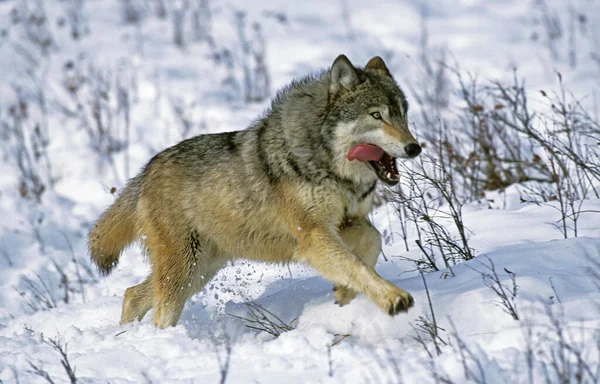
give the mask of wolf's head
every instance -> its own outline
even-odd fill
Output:
[[[330,71],[329,82],[330,103],[328,116],[325,126],[333,135],[333,143],[334,160],[340,173],[345,177],[361,182],[373,181],[375,176],[390,186],[398,183],[399,177],[395,162],[397,158],[414,158],[421,152],[421,148],[408,129],[407,115],[408,105],[403,93],[392,77],[383,60],[377,56],[371,59],[363,69],[355,68],[345,55],[340,55],[334,62]]]

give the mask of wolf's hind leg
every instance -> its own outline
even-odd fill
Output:
[[[125,292],[122,309],[122,314],[120,322],[121,325],[131,322],[136,319],[141,320],[144,316],[152,307],[152,274],[145,281],[138,285],[127,288]]]
[[[192,261],[187,258],[184,252],[172,250],[166,250],[166,252],[161,257],[161,261],[159,265],[153,265],[154,269],[153,316],[154,325],[160,328],[165,328],[176,325],[186,302],[192,293],[193,279],[196,269]]]
[[[154,325],[160,328],[165,328],[176,325],[187,300],[191,295],[191,291],[190,287],[192,283],[190,274],[173,268],[174,269],[164,269],[159,272],[155,271],[155,277],[154,281],[155,287],[153,298],[153,319]]]
[[[153,316],[154,324],[160,328],[164,328],[176,325],[180,317],[186,302],[192,295],[202,290],[205,286],[221,268],[225,264],[225,260],[221,261],[214,261],[208,265],[195,266],[197,267],[191,270],[191,274],[186,274],[177,278],[176,275],[163,276],[161,284],[162,288],[158,289],[154,292],[154,312]]]
[[[343,241],[353,253],[364,261],[369,267],[374,267],[377,261],[378,256],[381,251],[381,235],[368,221],[361,219],[354,222],[350,226],[346,227],[340,231],[340,235]],[[338,305],[343,306],[352,301],[357,295],[356,291],[348,287],[341,285],[334,285],[334,296]]]
[[[171,247],[163,247],[161,243],[156,249],[157,253],[152,255],[153,263],[154,286],[153,305],[153,321],[156,326],[162,328],[176,325],[179,319],[186,302],[193,294],[201,290],[227,261],[227,257],[219,253],[214,246],[209,246],[196,232],[192,232],[189,237],[178,243],[171,242]]]

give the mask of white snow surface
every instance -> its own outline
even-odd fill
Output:
[[[215,66],[206,43],[190,43],[183,51],[172,44],[172,21],[149,16],[136,27],[123,22],[119,0],[90,0],[83,2],[90,33],[79,40],[69,39],[67,29],[57,27],[56,20],[65,15],[65,1],[43,1],[57,44],[48,57],[40,59],[44,75],[38,78],[49,98],[69,103],[61,84],[64,63],[83,56],[85,62],[115,71],[118,66],[126,66],[137,89],[131,115],[132,126],[128,174],[123,153],[116,156],[116,173],[91,150],[88,136],[51,105],[49,151],[57,180],[54,188],[44,194],[41,205],[19,197],[17,168],[2,151],[0,177],[0,383],[41,383],[47,381],[33,372],[32,364],[43,368],[56,383],[69,382],[59,354],[45,341],[56,338],[67,345],[68,356],[80,383],[218,383],[230,348],[226,383],[435,383],[442,376],[454,382],[507,383],[543,382],[547,376],[543,364],[557,345],[551,322],[559,318],[565,339],[582,351],[593,370],[600,362],[600,293],[588,269],[600,258],[600,199],[583,203],[577,238],[564,239],[555,225],[560,216],[556,207],[520,203],[518,185],[488,196],[488,204],[465,205],[465,221],[477,257],[452,268],[424,275],[442,338],[441,355],[430,358],[415,336],[420,317],[431,317],[424,281],[410,260],[422,257],[415,246],[406,252],[392,204],[380,206],[371,216],[379,231],[389,234],[376,270],[385,278],[414,295],[415,307],[391,319],[362,295],[345,307],[334,305],[331,284],[303,265],[280,266],[239,261],[223,269],[205,289],[188,301],[178,326],[163,330],[153,327],[150,312],[141,322],[118,326],[124,289],[142,281],[150,270],[138,247],[128,248],[110,277],[87,273],[86,234],[92,223],[114,199],[111,187],[121,188],[154,154],[184,138],[170,103],[175,99],[188,107],[194,134],[243,129],[268,106],[268,102],[248,104],[227,101],[221,92],[224,68]],[[267,45],[267,64],[271,71],[272,93],[295,78],[326,67],[342,52],[358,65],[375,55],[382,55],[401,86],[422,74],[418,59],[422,24],[420,15],[427,12],[428,44],[446,47],[461,67],[484,79],[510,79],[516,66],[531,90],[554,89],[558,70],[571,91],[591,104],[600,94],[600,69],[588,52],[599,39],[578,39],[579,59],[576,69],[569,66],[564,48],[560,57],[552,59],[544,45],[530,36],[539,29],[531,1],[510,0],[415,1],[317,1],[291,2],[238,0],[212,3],[216,39],[237,48],[232,10],[246,10],[250,22],[261,22]],[[15,97],[12,86],[25,80],[30,64],[17,51],[23,31],[11,24],[11,9],[20,1],[0,1],[0,22],[10,30],[0,45],[0,103],[10,103]],[[245,327],[246,323],[227,314],[246,316],[248,301],[255,301],[296,328],[275,337]],[[507,270],[516,274],[519,321],[504,312],[495,293],[484,285],[481,274],[493,262],[504,285],[512,284]],[[19,292],[25,289],[24,276],[38,282],[38,276],[47,283],[57,307],[33,312]],[[600,37],[600,2],[583,0],[573,2],[587,17],[588,36]],[[66,299],[58,268],[70,277],[83,275],[83,288]],[[288,16],[285,25],[266,15],[273,10]],[[538,358],[531,370],[526,363],[530,346]],[[350,25],[342,18],[344,3],[348,10]],[[562,3],[554,0],[551,5],[562,11]],[[414,233],[410,233],[409,244],[414,244]],[[551,382],[560,382],[550,373]]]

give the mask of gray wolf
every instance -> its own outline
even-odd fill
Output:
[[[91,257],[102,273],[107,274],[116,266],[123,248],[137,241],[142,243],[152,265],[152,272],[145,281],[126,290],[123,303],[121,324],[140,319],[152,308],[154,324],[161,328],[176,325],[188,297],[202,289],[228,260],[242,258],[272,262],[304,262],[334,283],[334,295],[339,306],[347,304],[359,293],[363,293],[383,311],[392,316],[409,309],[414,304],[411,295],[379,276],[374,269],[381,247],[381,236],[366,217],[372,209],[377,180],[393,186],[399,179],[395,159],[416,157],[422,150],[409,131],[407,121],[408,104],[404,95],[380,57],[373,57],[364,68],[357,68],[342,54],[329,69],[293,82],[278,93],[262,117],[245,130],[196,136],[166,149],[152,158],[137,177],[131,179],[115,201],[103,214],[89,233],[88,244]]]

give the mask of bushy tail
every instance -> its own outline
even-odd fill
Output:
[[[141,185],[142,177],[140,175],[130,181],[115,201],[104,213],[98,220],[88,235],[88,246],[91,258],[103,275],[109,274],[117,264],[124,248],[137,239],[136,222],[137,221],[136,212],[137,203],[141,192]]]

